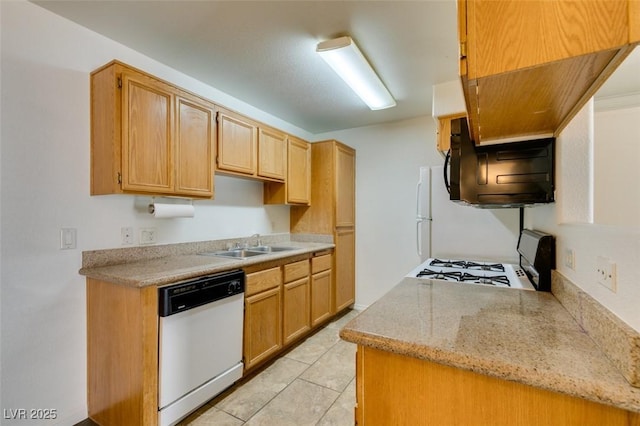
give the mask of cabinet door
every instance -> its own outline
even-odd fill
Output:
[[[283,270],[283,279],[284,283],[287,283],[308,277],[310,268],[310,263],[308,259],[295,262],[284,265]]]
[[[258,175],[262,177],[270,178],[284,181],[286,176],[287,166],[287,135],[268,128],[259,128],[258,133]]]
[[[218,135],[217,168],[220,170],[251,175],[256,175],[257,126],[240,116],[233,114],[220,112],[218,115]]]
[[[335,297],[335,312],[338,312],[349,306],[355,302],[355,232],[354,228],[343,228],[336,231],[335,238],[335,289],[334,293]]]
[[[355,222],[355,151],[341,145],[336,145],[335,157],[336,165],[335,187],[336,195],[335,205],[336,223],[336,227],[354,226]]]
[[[244,346],[243,350],[245,369],[249,369],[266,359],[272,354],[278,351],[282,346],[282,337],[281,333],[282,327],[281,319],[282,315],[281,302],[281,286],[277,287],[246,298],[245,303],[244,334]]]
[[[176,192],[187,195],[212,197],[214,190],[214,171],[213,158],[215,127],[215,114],[213,106],[193,97],[180,96],[176,98],[177,111],[176,118]]]
[[[637,17],[637,1],[627,0],[581,1],[500,1],[458,0],[458,14],[461,58],[460,71],[470,124],[471,137],[477,143],[501,143],[559,134],[588,101],[631,50],[640,33],[640,21]]]
[[[451,131],[451,121],[458,118],[465,117],[467,114],[457,114],[453,115],[438,117],[437,144],[437,149],[442,152],[446,152],[450,149]]]
[[[122,75],[122,189],[126,191],[160,193],[170,193],[174,191],[173,174],[173,155],[172,146],[173,136],[172,132],[173,114],[173,93],[171,87],[155,80],[127,70]]]
[[[623,46],[630,41],[630,29],[629,0],[585,1],[488,1],[466,0],[466,15],[464,24],[467,33],[469,78],[479,78],[527,68]]]
[[[287,202],[295,204],[310,204],[311,182],[311,153],[310,144],[302,140],[289,136],[288,149],[287,197]]]
[[[313,328],[331,316],[331,301],[332,297],[331,286],[331,269],[312,275],[311,282],[311,324]]]
[[[283,335],[284,345],[288,344],[309,330],[310,330],[310,296],[309,292],[310,288],[309,279],[310,278],[306,277],[284,285],[283,298]]]

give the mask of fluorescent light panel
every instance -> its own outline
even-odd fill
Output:
[[[368,106],[372,110],[378,110],[393,107],[396,103],[394,99],[353,41],[350,37],[345,36],[338,38],[318,43],[316,51]]]

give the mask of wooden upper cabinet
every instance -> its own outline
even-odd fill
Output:
[[[291,210],[290,231],[295,233],[334,234],[337,227],[355,227],[355,150],[335,140],[328,140],[309,144],[311,148],[311,180],[313,184],[311,188],[311,206],[293,206]]]
[[[335,227],[351,227],[355,225],[355,150],[341,144],[337,144],[335,152],[336,158],[336,173],[335,178],[336,202],[335,206],[336,210]]]
[[[214,159],[215,113],[213,109],[204,106],[192,97],[181,96],[177,98],[176,107],[177,112],[176,141],[176,157],[177,161],[176,188],[181,194],[190,194],[196,196],[207,196],[214,193],[213,179],[214,173]]]
[[[262,127],[258,128],[258,176],[284,181],[286,177],[287,169],[287,135],[274,129]]]
[[[271,182],[265,182],[264,191],[264,204],[278,204],[309,205],[311,202],[311,146],[308,142],[290,135],[289,134],[287,144],[287,173],[285,183]]]
[[[438,150],[442,152],[446,152],[450,149],[451,135],[451,122],[456,119],[466,117],[466,113],[462,113],[446,116],[438,117],[437,122],[437,135],[436,146]]]
[[[591,97],[640,40],[640,7],[635,0],[605,0],[583,1],[555,0],[551,1],[475,0],[458,0],[460,52],[460,72],[473,139],[478,143],[514,138],[558,134]]]
[[[309,205],[311,201],[311,149],[309,143],[300,139],[290,136],[288,146],[288,163],[287,186],[287,199],[288,203]]]
[[[261,180],[285,182],[287,170],[287,135],[275,129],[267,127],[239,114],[222,109],[218,114],[218,142],[217,170],[222,173],[243,176]]]
[[[217,169],[221,171],[243,174],[252,176],[256,176],[257,166],[256,162],[257,154],[257,142],[258,128],[256,123],[243,116],[227,111],[220,111],[218,114]]]
[[[214,192],[213,159],[215,128],[215,105],[165,82],[118,62],[114,61],[91,73],[91,195],[127,193],[211,198]]]
[[[173,120],[174,100],[171,87],[145,76],[132,71],[124,70],[121,75],[123,107],[122,116],[122,151],[123,155],[122,186],[123,191],[158,192],[171,192],[173,187],[173,128],[172,124]]]

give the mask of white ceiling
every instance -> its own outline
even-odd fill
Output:
[[[43,0],[34,3],[108,37],[305,130],[316,133],[388,122],[431,114],[432,85],[457,79],[457,24],[455,0],[389,1],[267,1],[185,1]],[[397,107],[371,112],[315,52],[317,42],[342,35],[352,36],[397,101]],[[634,52],[632,64],[616,73],[624,77],[607,83],[607,95],[627,90],[630,82],[640,91],[639,52]]]
[[[47,0],[34,3],[133,49],[312,133],[357,127],[431,114],[431,85],[457,79],[456,0],[424,1],[106,1],[67,1]],[[373,112],[361,101],[315,52],[316,43],[340,35],[352,36],[397,101],[397,107]]]

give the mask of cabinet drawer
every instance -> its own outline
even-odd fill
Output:
[[[278,286],[282,283],[282,275],[279,267],[269,269],[249,274],[246,275],[245,295],[246,297]]]
[[[286,283],[309,276],[309,260],[304,260],[296,262],[290,264],[284,265],[284,282]]]
[[[332,254],[327,254],[325,255],[319,256],[312,258],[312,274],[314,274],[326,270],[330,269],[332,266]]]

